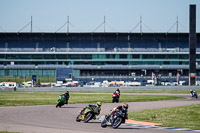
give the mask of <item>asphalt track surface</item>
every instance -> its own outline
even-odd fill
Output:
[[[92,120],[88,123],[78,122],[75,121],[76,117],[81,109],[88,104],[70,104],[64,106],[61,108],[56,108],[55,105],[28,106],[8,107],[0,107],[0,131],[20,132],[27,133],[123,133],[121,132],[130,133],[191,133],[191,131],[179,131],[163,129],[157,129],[141,127],[137,127],[121,125],[118,129],[113,129],[110,127],[105,128],[101,128],[100,121],[96,120]],[[200,99],[195,99],[187,98],[189,99],[181,100],[158,101],[148,102],[132,102],[128,103],[129,105],[129,112],[134,111],[138,111],[146,109],[151,109],[180,106],[195,104],[200,104]],[[108,114],[110,110],[118,105],[123,103],[103,103],[102,108],[101,115]],[[187,95],[183,94],[182,96],[190,97]],[[163,95],[165,94],[160,94]]]

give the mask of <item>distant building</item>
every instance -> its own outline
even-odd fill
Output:
[[[152,78],[152,73],[157,74],[159,79],[166,78],[177,78],[177,73],[181,74],[181,78],[188,78],[189,72],[189,33],[113,33],[0,33],[0,77],[9,76],[19,77],[36,75],[42,77],[60,77],[59,73],[61,73],[62,78],[73,78],[81,80],[90,79],[94,78],[96,80],[100,79],[102,80],[106,79],[133,80],[133,78],[141,79]],[[197,76],[200,75],[200,33],[197,33],[197,62],[196,60],[197,68]],[[63,77],[62,71],[66,73],[66,77]],[[63,71],[67,69],[70,70]]]

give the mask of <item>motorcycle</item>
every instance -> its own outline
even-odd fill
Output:
[[[119,101],[120,94],[118,93],[113,93],[112,95],[113,101],[112,99],[112,103],[116,102],[117,104]]]
[[[102,119],[101,126],[101,127],[105,128],[109,125],[111,125],[113,129],[115,129],[119,127],[122,123],[125,123],[125,120],[128,119],[128,112],[127,108],[126,110],[118,110],[120,109],[116,110],[117,111],[108,118],[107,117],[106,115],[103,121]]]
[[[96,114],[93,109],[92,107],[87,107],[87,108],[79,112],[81,113],[77,115],[79,116],[76,117],[76,122],[84,121],[82,122],[86,123],[90,120],[92,119],[96,119]]]
[[[58,97],[58,99],[57,103],[56,108],[59,107],[63,106],[63,105],[68,103],[68,99],[63,95],[62,95]]]
[[[197,100],[198,96],[198,95],[195,91],[191,93],[192,97],[196,98]]]

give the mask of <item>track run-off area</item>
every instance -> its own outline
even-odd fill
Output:
[[[81,109],[88,104],[68,104],[70,105],[65,105],[61,108],[56,108],[55,105],[50,105],[28,106],[24,106],[0,107],[0,131],[16,132],[25,133],[95,133],[93,132],[100,133],[119,133],[123,132],[130,133],[145,133],[143,132],[150,133],[182,133],[197,132],[195,131],[185,131],[166,129],[156,128],[141,126],[137,126],[129,124],[125,124],[121,125],[118,129],[113,129],[109,126],[106,128],[102,128],[99,120],[92,120],[88,123],[78,122],[75,121],[76,117]],[[187,99],[175,100],[162,101],[140,102],[128,102],[129,106],[128,112],[132,112],[139,111],[147,109],[154,109],[180,106],[196,104],[200,104],[200,99],[191,99],[189,94],[181,94],[147,93],[128,93],[128,95],[132,94],[133,95],[167,95],[180,96],[187,97]],[[124,103],[103,103],[101,112],[100,117],[109,113],[111,109]],[[122,92],[122,95],[125,95],[125,93]]]

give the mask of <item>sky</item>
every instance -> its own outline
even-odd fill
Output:
[[[142,32],[177,32],[177,26],[176,24],[178,15],[178,32],[189,32],[189,4],[196,4],[196,31],[200,33],[200,0],[0,0],[0,32],[31,32],[31,15],[32,17],[32,32],[67,32],[67,18],[69,15],[69,32],[104,32],[104,15],[105,17],[105,32],[140,32],[140,17],[142,21],[141,25]]]

